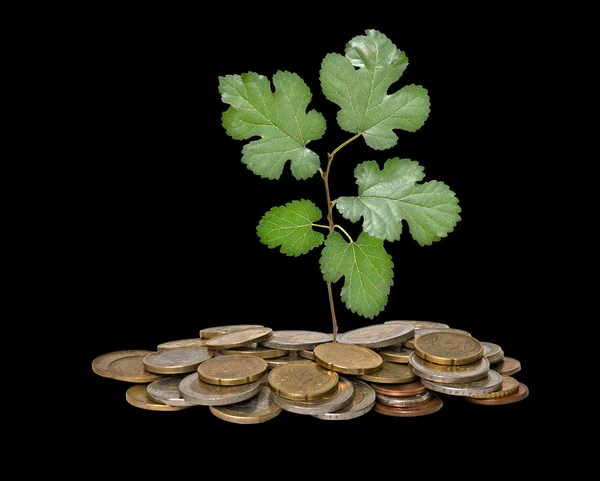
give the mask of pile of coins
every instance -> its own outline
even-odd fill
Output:
[[[494,405],[518,402],[528,397],[529,389],[512,376],[521,370],[520,361],[505,356],[501,346],[490,342],[481,342],[465,331],[438,322],[399,320],[364,327],[336,335],[308,330],[274,330],[261,325],[247,324],[219,326],[200,330],[199,337],[166,342],[158,345],[156,351],[140,350],[123,350],[100,355],[93,360],[92,369],[97,375],[131,383],[124,397],[134,407],[157,411],[176,411],[205,405],[218,418],[238,424],[257,424],[273,419],[284,411],[311,416],[325,420],[349,420],[363,415],[372,410],[384,415],[399,417],[416,417],[434,413],[443,408],[443,395],[459,396],[471,403]]]

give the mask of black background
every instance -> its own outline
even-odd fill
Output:
[[[410,448],[411,444],[454,450],[475,445],[488,449],[527,449],[528,441],[541,437],[542,373],[545,368],[539,355],[536,330],[543,313],[535,286],[544,273],[535,239],[529,233],[536,223],[530,185],[536,181],[538,134],[532,126],[541,114],[535,92],[539,79],[540,40],[528,18],[517,15],[440,16],[438,26],[391,9],[378,15],[359,12],[348,18],[317,15],[290,21],[291,12],[255,12],[231,22],[222,14],[141,9],[136,11],[100,10],[86,14],[79,23],[78,54],[73,56],[77,132],[80,146],[70,248],[73,260],[72,313],[82,340],[81,377],[86,388],[85,400],[76,403],[83,431],[94,440],[134,436],[142,444],[168,435],[208,456],[226,449],[211,447],[210,439],[218,435],[233,440],[269,440],[250,445],[264,451],[299,440],[307,447],[369,453],[383,445]],[[150,412],[131,407],[124,398],[128,383],[99,377],[90,368],[95,356],[121,349],[153,349],[161,342],[197,336],[200,329],[219,325],[257,323],[276,329],[332,330],[327,291],[318,266],[320,247],[301,257],[288,257],[259,243],[255,225],[267,210],[295,199],[308,198],[325,211],[325,192],[319,175],[301,182],[292,177],[287,165],[281,180],[266,180],[255,175],[240,162],[243,143],[227,136],[219,120],[226,107],[218,93],[218,76],[254,71],[270,77],[278,70],[294,71],[308,84],[313,96],[309,109],[319,110],[328,121],[325,137],[308,145],[323,158],[351,135],[341,130],[334,119],[339,108],[324,98],[318,81],[321,60],[330,52],[343,53],[346,42],[370,28],[378,29],[408,56],[409,64],[397,87],[414,82],[428,88],[432,110],[424,126],[415,133],[397,131],[398,145],[386,151],[373,151],[359,139],[337,153],[329,180],[333,197],[357,193],[352,170],[361,161],[407,157],[425,166],[425,179],[446,182],[459,198],[462,219],[448,236],[431,246],[420,247],[405,230],[400,241],[384,244],[394,260],[394,281],[385,310],[372,320],[350,313],[339,299],[341,281],[333,286],[340,332],[393,319],[418,319],[442,322],[467,331],[479,340],[494,342],[523,365],[516,378],[530,388],[529,398],[506,406],[476,406],[444,394],[444,408],[433,415],[415,418],[394,418],[371,412],[355,420],[332,422],[286,412],[264,424],[243,426],[220,420],[203,407],[176,412]],[[360,229],[334,212],[336,220],[356,236]]]

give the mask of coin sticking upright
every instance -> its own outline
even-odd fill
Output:
[[[187,373],[195,371],[200,364],[214,356],[214,352],[205,347],[179,347],[159,351],[145,356],[143,360],[145,369],[150,372],[162,374],[170,374]]]
[[[212,349],[230,349],[242,347],[268,339],[273,333],[272,329],[267,327],[257,327],[239,330],[238,330],[209,339],[206,344],[206,347]]]
[[[278,416],[282,411],[280,407],[273,402],[271,390],[268,386],[262,385],[257,394],[251,397],[246,400],[231,404],[219,406],[209,406],[210,411],[217,417],[226,421],[238,424],[256,424],[263,423]]]
[[[483,357],[483,348],[480,342],[476,339],[469,335],[447,331],[440,331],[423,334],[415,340],[415,345],[414,352],[423,359],[437,364],[448,365],[463,365],[473,363]]]
[[[405,364],[393,363],[387,361],[383,361],[381,369],[374,373],[359,375],[358,378],[365,381],[377,383],[385,383],[392,384],[409,383],[418,380],[418,378],[414,373],[411,367]]]
[[[202,329],[199,332],[200,338],[210,339],[221,335],[249,328],[265,327],[257,324],[239,324],[237,325],[230,325],[220,326]]]
[[[414,327],[408,324],[376,324],[352,330],[338,335],[337,340],[339,343],[359,345],[370,348],[380,348],[400,343],[414,336]]]
[[[118,380],[135,383],[149,383],[164,377],[161,375],[153,373],[146,370],[144,366],[143,360],[146,356],[129,356],[114,360],[108,365],[108,370],[112,378]]]
[[[260,345],[264,347],[288,350],[312,349],[319,344],[329,342],[333,339],[333,335],[316,331],[302,330],[279,330],[273,332],[272,336],[265,340],[260,342]]]
[[[126,392],[126,399],[128,403],[138,408],[155,411],[178,411],[186,408],[183,406],[176,406],[168,405],[150,398],[147,392],[146,385],[142,384],[137,384],[130,387]]]
[[[250,383],[260,379],[268,371],[268,366],[266,360],[256,356],[240,355],[238,356],[221,356],[210,359],[200,364],[197,369],[199,375],[199,379],[209,384],[218,385],[225,385],[229,386]]]
[[[369,384],[363,381],[356,379],[350,379],[354,388],[352,398],[348,405],[338,410],[321,414],[313,414],[314,417],[324,420],[347,420],[356,418],[365,414],[372,409],[376,401],[376,397],[375,392]]]
[[[269,374],[268,381],[273,393],[287,399],[298,400],[312,400],[321,398],[335,390],[339,380],[338,374],[319,365],[313,361],[305,360],[297,360],[276,367],[271,370]]]
[[[499,373],[504,375],[511,376],[521,371],[521,363],[517,359],[510,357],[505,356],[502,361],[498,362],[491,366],[491,370],[492,369]]]
[[[379,354],[371,349],[360,345],[333,342],[317,345],[313,351],[316,363],[328,369],[345,374],[359,375],[375,373],[382,368],[383,360]]]
[[[232,404],[246,400],[257,394],[262,386],[261,381],[255,381],[250,383],[231,386],[214,385],[206,383],[200,380],[197,372],[188,375],[180,381],[179,388],[185,400],[190,403],[207,406]]]
[[[116,351],[103,354],[95,358],[92,362],[92,368],[93,372],[102,377],[108,378],[112,377],[108,369],[111,362],[124,357],[139,356],[144,356],[153,352],[149,350],[122,350],[120,351]]]

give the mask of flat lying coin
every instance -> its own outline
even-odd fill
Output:
[[[180,347],[163,350],[146,355],[143,360],[145,369],[150,372],[162,374],[170,374],[187,373],[195,371],[201,363],[213,357],[214,352],[205,347]]]
[[[411,396],[400,397],[396,396],[388,396],[378,393],[376,396],[377,402],[390,407],[402,407],[402,408],[419,406],[426,403],[430,401],[431,397],[431,391],[427,390],[425,392],[417,395]]]
[[[366,382],[355,379],[350,379],[354,388],[352,397],[350,403],[343,408],[335,411],[322,414],[316,414],[312,416],[324,420],[347,420],[356,418],[365,414],[372,409],[376,401],[375,393],[371,386]]]
[[[414,327],[408,324],[376,324],[352,330],[338,335],[337,342],[342,343],[359,345],[370,348],[380,348],[400,343],[414,336]]]
[[[196,338],[189,338],[191,339],[186,339],[170,341],[162,343],[157,346],[157,350],[178,348],[185,347],[204,347],[206,343],[206,339]]]
[[[260,357],[264,359],[269,359],[284,356],[288,354],[288,351],[281,349],[274,349],[270,348],[262,347],[257,344],[253,344],[245,347],[230,349],[225,349],[217,351],[222,355],[250,355]]]
[[[426,328],[449,328],[450,326],[444,323],[435,322],[431,321],[407,320],[393,320],[391,321],[387,321],[383,324],[405,323],[409,324],[413,326],[415,330]]]
[[[146,356],[130,356],[114,360],[114,361],[109,364],[108,369],[110,375],[113,379],[135,383],[150,383],[163,377],[161,375],[149,372],[145,369],[143,360]]]
[[[427,389],[420,380],[404,384],[385,384],[371,383],[371,386],[377,394],[380,394],[391,397],[410,397],[419,395],[427,392]]]
[[[148,395],[153,401],[177,407],[189,407],[194,406],[197,404],[187,402],[184,398],[179,388],[180,383],[186,375],[181,374],[179,375],[173,375],[154,381],[147,385]]]
[[[477,398],[473,397],[464,397],[465,400],[471,403],[475,404],[496,405],[500,405],[511,404],[522,400],[528,397],[529,393],[528,387],[524,383],[519,383],[518,391],[506,396],[502,397],[486,399]]]
[[[483,347],[478,340],[469,335],[448,331],[440,331],[423,334],[415,339],[414,353],[423,359],[437,364],[448,365],[461,365],[470,364],[478,360],[483,357]]]
[[[409,383],[417,380],[418,378],[414,373],[411,367],[405,364],[392,363],[388,361],[383,361],[381,369],[374,373],[359,375],[358,378],[364,381],[379,383],[397,384],[402,383]]]
[[[427,333],[445,331],[450,332],[454,332],[471,336],[469,332],[459,329],[452,328],[434,327],[429,328],[423,328],[415,329],[415,334],[412,338],[407,340],[402,343],[403,346],[410,349],[414,349],[414,344],[417,338]]]
[[[374,409],[375,411],[385,415],[400,417],[414,417],[432,414],[439,411],[443,406],[443,400],[436,394],[431,392],[431,399],[425,403],[417,406],[404,408],[402,407],[396,407],[386,406],[379,402],[376,402]]]
[[[257,394],[261,387],[261,381],[255,381],[251,383],[233,386],[228,386],[212,385],[204,382],[199,379],[198,373],[193,373],[186,376],[180,383],[179,388],[185,400],[190,403],[208,406],[225,405],[237,403],[248,399]]]
[[[358,375],[369,374],[376,372],[382,368],[383,360],[379,354],[369,348],[363,346],[336,342],[319,344],[313,351],[316,363],[328,369],[346,374]]]
[[[401,344],[398,344],[379,349],[375,352],[378,352],[384,360],[391,362],[406,364],[408,363],[408,358],[413,351],[413,350],[406,347]]]
[[[272,335],[272,329],[267,327],[257,327],[240,330],[238,330],[209,339],[206,344],[206,348],[217,349],[229,349],[243,347],[253,343],[259,342],[268,338]]]
[[[455,383],[476,381],[487,376],[490,366],[489,361],[483,357],[471,364],[454,366],[448,365],[441,365],[429,362],[422,359],[414,353],[409,358],[409,364],[413,369],[414,373],[423,380],[424,379],[436,382],[445,383]]]
[[[501,375],[503,380],[500,389],[496,391],[490,393],[473,395],[469,397],[472,397],[482,399],[490,399],[507,396],[517,392],[519,388],[519,382],[515,378],[505,375]]]
[[[319,344],[332,341],[333,337],[332,334],[324,333],[315,331],[301,330],[279,330],[273,332],[272,336],[265,340],[260,342],[260,345],[264,347],[291,350],[312,349]]]
[[[240,324],[238,325],[229,325],[206,328],[199,331],[199,337],[207,339],[212,338],[235,331],[247,329],[248,328],[263,327],[265,326],[254,324]]]
[[[499,373],[504,375],[511,376],[517,373],[521,370],[521,363],[516,359],[509,357],[505,356],[502,361],[498,362],[491,366],[491,370],[492,369]]]
[[[288,351],[287,350],[288,354],[279,357],[267,359],[268,369],[271,370],[276,367],[282,365],[286,364],[293,361],[301,360],[298,355],[296,351]]]
[[[501,388],[502,384],[502,376],[498,373],[490,369],[485,377],[476,381],[460,383],[440,383],[429,381],[425,379],[421,380],[422,384],[429,389],[441,393],[459,396],[470,396],[491,393]]]
[[[344,377],[340,376],[335,390],[317,399],[311,400],[294,400],[285,398],[273,393],[273,401],[284,410],[298,414],[313,415],[322,415],[330,412],[337,411],[349,405],[352,399],[354,387],[351,381]]]
[[[144,356],[153,352],[148,350],[122,350],[120,351],[116,351],[103,354],[95,358],[92,363],[92,370],[98,375],[102,377],[109,378],[113,377],[107,369],[111,362],[121,358],[135,356]]]
[[[494,364],[500,361],[504,358],[504,353],[500,346],[497,344],[489,342],[481,342],[483,349],[483,356],[487,358],[490,364]]]
[[[290,362],[276,367],[270,371],[268,381],[273,393],[287,399],[298,400],[312,400],[321,398],[335,391],[339,380],[339,376],[336,372],[326,369],[312,361],[304,360]]]
[[[200,364],[197,369],[199,375],[199,379],[206,383],[216,385],[225,385],[229,386],[250,383],[260,379],[267,372],[268,368],[266,360],[255,356],[243,355],[237,356],[221,356],[210,359]]]
[[[314,360],[314,354],[313,350],[312,350],[302,349],[304,350],[300,350],[297,352],[298,356],[299,356],[305,359]]]
[[[178,411],[186,408],[182,406],[177,407],[158,402],[149,397],[146,389],[146,385],[137,384],[130,387],[126,392],[126,399],[128,403],[138,408],[155,411]]]
[[[272,395],[270,388],[266,386],[262,386],[258,393],[247,400],[232,404],[220,406],[209,406],[210,411],[217,417],[226,421],[238,424],[255,424],[262,423],[274,418],[280,414],[282,410],[278,405],[273,402]]]

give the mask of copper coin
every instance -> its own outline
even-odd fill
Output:
[[[504,357],[502,361],[496,363],[490,366],[490,368],[503,375],[511,376],[521,370],[521,363],[517,360],[513,358],[509,357]]]
[[[529,393],[528,387],[524,383],[519,383],[519,387],[518,391],[510,395],[502,397],[496,398],[485,399],[468,397],[463,398],[468,402],[476,404],[495,405],[501,405],[514,403],[522,400],[528,397]]]
[[[382,414],[397,417],[414,417],[432,414],[440,410],[443,406],[443,400],[436,394],[431,391],[431,399],[427,402],[418,406],[402,408],[403,407],[392,407],[384,405],[379,402],[375,402],[374,410]]]
[[[372,388],[374,389],[376,393],[394,397],[406,397],[419,395],[425,393],[428,389],[419,381],[414,381],[414,382],[403,384],[392,384],[374,383],[370,383]]]

